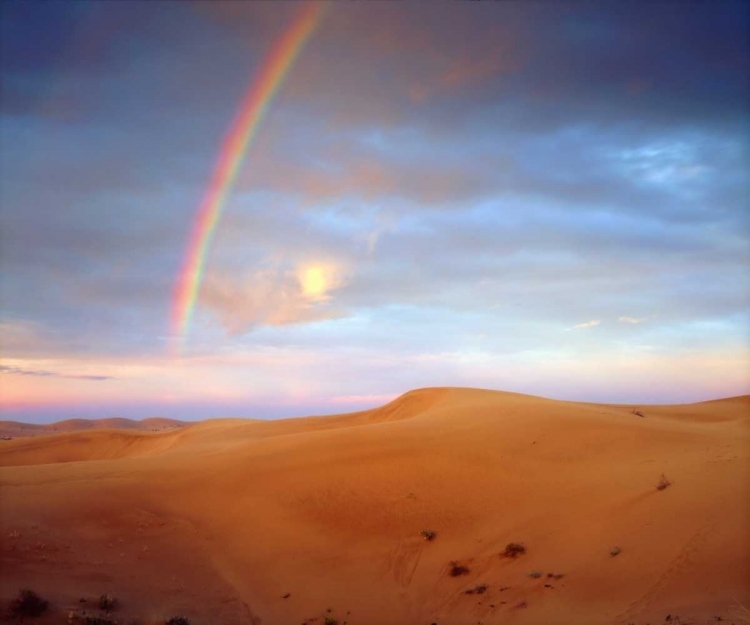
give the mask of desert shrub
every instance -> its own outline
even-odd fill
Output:
[[[662,474],[656,488],[660,491],[665,489],[671,485],[671,483],[667,477],[663,474]]]
[[[426,530],[422,529],[419,533],[422,538],[428,541],[432,541],[436,536],[436,532],[431,530]]]
[[[610,557],[611,555],[613,557],[618,555],[621,553],[621,549],[619,546],[615,546],[611,549],[610,553]]]
[[[555,580],[558,580],[564,577],[564,574],[562,574],[548,573],[546,577],[551,578]]]
[[[483,594],[487,591],[488,587],[486,584],[481,584],[469,589],[465,591],[465,594]]]
[[[449,572],[451,576],[456,577],[467,574],[471,571],[466,567],[467,566],[462,565],[455,561],[450,562],[450,570]]]
[[[542,573],[539,571],[532,571],[528,573],[527,572],[527,576],[534,579],[538,579],[542,577]]]
[[[109,618],[105,617],[90,615],[86,615],[88,616],[84,616],[82,621],[83,625],[115,625],[115,621]]]
[[[166,625],[190,625],[190,622],[188,618],[181,616],[173,616],[166,621]]]
[[[515,558],[521,555],[525,554],[526,550],[525,546],[520,543],[508,543],[502,555],[506,557]]]
[[[27,617],[36,617],[41,615],[46,612],[49,606],[48,602],[40,597],[37,593],[28,589],[22,589],[16,599],[11,602],[10,607],[10,613],[14,616],[22,618]]]
[[[330,616],[325,616],[324,619],[324,624],[327,625],[338,625],[338,621],[334,618]]]
[[[108,594],[102,594],[99,599],[98,605],[100,609],[108,613],[114,610],[117,606],[117,600],[112,596]]]

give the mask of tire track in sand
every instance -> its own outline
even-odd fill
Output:
[[[659,576],[656,581],[647,591],[644,595],[632,602],[626,610],[616,617],[615,622],[622,623],[630,621],[649,606],[666,588],[671,577],[691,567],[693,563],[693,557],[698,551],[699,545],[704,542],[708,533],[708,523],[704,523],[686,542],[675,557],[670,561],[667,567]]]

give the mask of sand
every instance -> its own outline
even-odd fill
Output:
[[[326,617],[347,625],[610,624],[679,622],[709,623],[719,616],[731,623],[730,610],[750,603],[750,396],[679,406],[621,406],[564,402],[504,392],[447,388],[414,390],[382,408],[354,414],[273,421],[212,420],[162,432],[115,429],[90,429],[0,441],[0,599],[5,606],[21,587],[32,588],[51,602],[50,612],[35,623],[66,623],[68,610],[89,610],[103,592],[116,596],[121,606],[111,615],[120,623],[162,623],[169,615],[186,615],[192,624],[249,623],[266,625],[323,624]],[[527,552],[514,559],[500,555],[508,542],[523,543]],[[466,575],[450,576],[453,560],[469,570]],[[655,488],[663,473],[672,483],[662,491]],[[437,533],[432,541],[421,538],[420,529]],[[466,592],[486,584],[485,592]]]

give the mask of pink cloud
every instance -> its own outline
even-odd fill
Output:
[[[265,268],[238,277],[215,272],[207,276],[201,291],[201,303],[217,315],[222,325],[230,335],[237,335],[256,325],[281,326],[313,322],[345,316],[345,312],[330,303],[331,292],[344,285],[346,278],[343,268],[332,265],[317,265],[313,263],[295,270],[275,268]],[[307,284],[308,280],[313,280],[313,285]]]
[[[387,394],[383,395],[353,395],[333,396],[329,401],[332,405],[347,404],[357,404],[378,405],[388,403],[394,399],[399,395],[391,394]]]

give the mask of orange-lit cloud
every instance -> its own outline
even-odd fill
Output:
[[[639,318],[632,317],[628,316],[622,316],[618,318],[618,322],[622,323],[634,325],[642,323],[647,320],[647,317]]]
[[[602,322],[599,320],[591,320],[589,321],[577,324],[573,326],[573,329],[584,329],[598,326]]]

